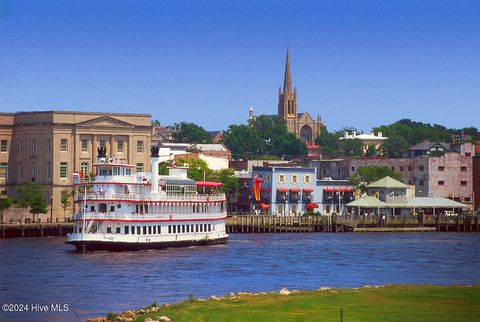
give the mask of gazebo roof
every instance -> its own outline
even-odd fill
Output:
[[[382,201],[381,202],[378,198],[371,196],[362,196],[362,197],[347,204],[346,206],[349,207],[353,207],[372,208],[385,207],[386,203]]]
[[[408,186],[403,183],[388,176],[385,177],[372,183],[368,185],[367,184],[367,188],[379,188],[402,189],[400,188],[406,189]]]

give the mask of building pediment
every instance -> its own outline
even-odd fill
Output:
[[[301,123],[315,123],[315,122],[311,116],[310,116],[308,112],[302,112],[298,117],[298,122]]]
[[[106,115],[96,118],[85,121],[80,122],[76,124],[76,126],[87,127],[95,126],[96,127],[132,127],[136,126],[132,124],[115,118],[107,115]]]

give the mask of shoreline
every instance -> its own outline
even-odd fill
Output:
[[[187,299],[173,304],[168,303],[158,306],[155,302],[142,309],[124,311],[118,314],[109,312],[106,317],[87,318],[87,322],[120,321],[124,322],[187,321],[228,321],[233,319],[237,321],[301,321],[305,319],[339,321],[339,317],[344,315],[347,320],[384,320],[397,315],[403,320],[415,321],[436,320],[451,320],[474,321],[480,319],[480,284],[475,285],[452,285],[448,286],[430,285],[367,285],[355,288],[339,288],[321,287],[315,290],[289,290],[283,287],[280,291],[262,292],[241,292],[220,296],[212,295],[207,298],[196,298],[190,294]]]

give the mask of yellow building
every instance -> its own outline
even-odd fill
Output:
[[[87,112],[44,111],[36,112],[0,113],[0,193],[14,195],[17,187],[24,183],[33,181],[43,184],[45,189],[45,199],[53,204],[53,218],[63,218],[60,201],[62,191],[72,189],[72,173],[82,171],[86,175],[92,173],[93,169],[92,165],[96,162],[97,148],[102,146],[107,148],[107,155],[115,158],[121,162],[136,165],[137,171],[150,171],[149,150],[152,135],[151,116],[147,114],[130,114]]]

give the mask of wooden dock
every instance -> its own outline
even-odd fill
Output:
[[[371,227],[365,228],[361,227],[357,227],[352,231],[357,232],[433,232],[437,231],[436,227]]]
[[[69,233],[73,231],[73,223],[69,222],[63,222],[59,223],[39,223],[17,224],[4,224],[0,225],[0,238],[4,239],[5,238],[30,237],[37,237],[60,236],[65,236]]]

